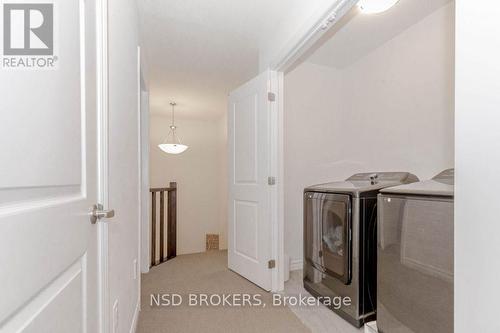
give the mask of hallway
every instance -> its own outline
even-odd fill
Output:
[[[142,309],[140,313],[138,332],[143,333],[186,332],[236,332],[240,333],[251,332],[309,332],[308,328],[296,317],[288,307],[272,307],[272,294],[268,293],[231,271],[227,269],[227,251],[215,251],[203,253],[179,256],[159,266],[152,268],[150,272],[142,276]],[[262,295],[261,299],[267,306],[244,306],[240,307],[204,306],[188,306],[188,294],[239,294]],[[151,294],[180,294],[183,299],[183,304],[179,306],[158,306],[154,303],[151,307]]]

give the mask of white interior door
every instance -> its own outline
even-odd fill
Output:
[[[275,270],[269,267],[269,261],[276,259],[273,244],[273,236],[276,213],[276,189],[274,185],[268,183],[268,178],[276,176],[276,131],[274,130],[276,113],[274,100],[276,99],[276,72],[266,71],[232,92],[229,97],[228,118],[228,137],[229,185],[228,218],[229,228],[228,264],[229,268],[266,290],[271,290],[273,286],[273,274]],[[273,97],[271,89],[275,89]]]
[[[57,0],[54,7],[54,34],[57,68],[51,70],[15,69],[0,69],[0,147],[0,332],[32,332],[41,333],[98,332],[99,310],[97,257],[97,226],[90,223],[89,208],[97,202],[97,136],[96,97],[96,53],[95,0]],[[39,15],[31,16],[40,24]]]

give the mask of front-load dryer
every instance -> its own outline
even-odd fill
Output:
[[[378,201],[378,268],[377,291],[377,325],[379,332],[388,333],[400,332],[409,333],[453,333],[454,221],[454,170],[450,169],[442,172],[431,180],[381,190]]]
[[[418,177],[406,172],[375,172],[355,174],[344,181],[311,186],[304,190],[304,276],[303,281],[305,289],[325,303],[332,309],[352,324],[358,327],[375,318],[376,306],[376,237],[377,193],[384,188],[418,181]],[[343,299],[340,305],[338,299]]]

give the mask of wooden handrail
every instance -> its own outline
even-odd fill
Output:
[[[167,187],[163,188],[152,188],[151,187],[150,192],[166,192],[175,191],[176,189],[176,187]],[[172,183],[175,184],[177,183]]]
[[[175,257],[176,257],[176,240],[177,208],[177,184],[174,182],[170,182],[169,187],[161,188],[151,188],[150,191],[152,195],[152,219],[151,258],[151,266],[155,266]],[[167,192],[167,256],[164,255],[165,241],[165,192]],[[156,231],[157,217],[156,197],[158,192],[160,193],[159,237],[157,237]],[[159,240],[159,263],[156,259],[156,250],[158,238]]]

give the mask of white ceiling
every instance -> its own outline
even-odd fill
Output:
[[[170,114],[169,102],[174,100],[178,103],[177,116],[201,119],[220,117],[226,110],[227,93],[259,72],[259,53],[275,44],[276,38],[299,28],[300,20],[312,13],[312,8],[334,1],[331,0],[138,0],[141,25],[141,41],[147,64],[146,72],[150,95],[151,112],[155,114]],[[406,29],[451,0],[401,0],[397,5],[385,13],[373,15],[361,15],[354,9],[322,39],[307,61],[326,66],[341,68],[347,66]]]
[[[336,26],[323,37],[314,50],[310,52],[311,56],[306,61],[330,67],[339,68],[344,68],[352,64],[381,45],[424,18],[442,6],[452,2],[452,0],[400,0],[394,7],[384,13],[368,15],[360,13],[358,8],[354,7]]]
[[[138,0],[141,24],[141,39],[146,58],[150,101],[152,113],[170,113],[169,101],[174,100],[178,103],[178,117],[210,118],[222,115],[227,108],[226,100],[228,92],[258,73],[259,59],[259,50],[273,37],[273,33],[283,26],[295,28],[293,19],[299,15],[304,15],[304,5],[311,7],[319,3],[333,0],[271,0]]]

